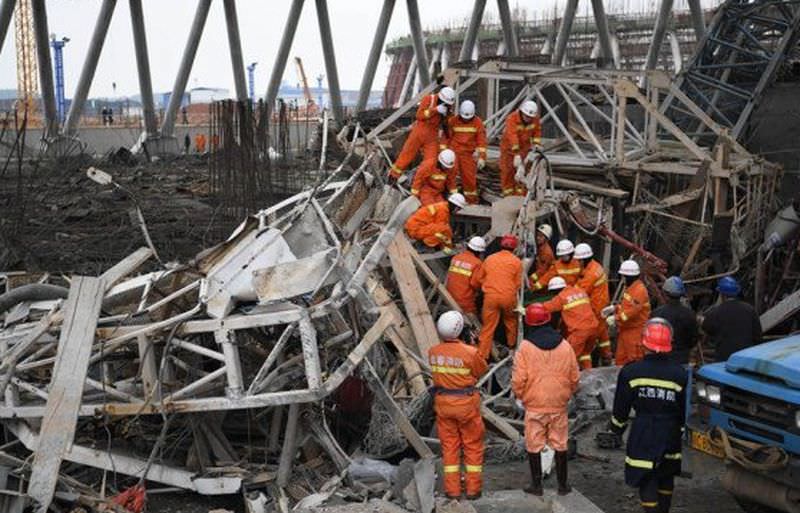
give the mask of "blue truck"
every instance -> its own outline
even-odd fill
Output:
[[[800,513],[800,334],[752,347],[733,354],[727,362],[705,365],[696,372],[693,387],[695,413],[690,421],[691,444],[694,448],[726,458],[727,464],[722,481],[724,487],[735,496],[742,508],[749,513],[773,512]]]

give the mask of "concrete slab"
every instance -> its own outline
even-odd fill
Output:
[[[526,493],[521,490],[506,490],[502,491],[484,493],[480,499],[475,501],[470,501],[470,503],[477,513],[553,513],[554,509],[551,500],[547,498],[540,498]]]
[[[555,490],[545,490],[545,499],[552,501],[552,513],[603,513],[603,511],[578,491],[573,488],[572,492],[565,496],[559,496]]]

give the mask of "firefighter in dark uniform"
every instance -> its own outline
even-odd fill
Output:
[[[636,411],[628,438],[626,454],[625,481],[628,485],[639,488],[641,503],[645,512],[667,513],[670,509],[675,477],[681,470],[681,456],[682,434],[685,418],[685,397],[688,377],[686,369],[668,359],[672,346],[672,326],[662,318],[652,318],[644,327],[642,339],[646,354],[643,360],[625,365],[619,373],[610,428],[619,441],[628,424],[631,407]]]

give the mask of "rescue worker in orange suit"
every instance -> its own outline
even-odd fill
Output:
[[[457,193],[449,196],[448,200],[420,207],[406,222],[405,227],[406,233],[413,239],[421,241],[430,248],[441,249],[448,253],[452,252],[453,243],[452,239],[453,235],[450,220],[451,208],[453,213],[466,206],[466,201],[462,194]]]
[[[201,133],[195,136],[195,145],[197,153],[205,153],[206,149],[206,144],[207,140],[206,139],[205,134]]]
[[[542,304],[550,313],[561,312],[561,319],[564,329],[566,338],[576,355],[581,369],[588,369],[592,368],[591,354],[593,350],[597,332],[598,320],[592,308],[591,301],[587,293],[578,286],[567,285],[563,278],[556,276],[548,282],[548,291],[558,294],[550,300]]]
[[[553,230],[549,224],[541,224],[537,229],[535,237],[536,243],[535,273],[531,280],[538,280],[538,276],[542,276],[548,271],[555,261],[555,257],[550,242]]]
[[[536,496],[543,496],[541,454],[546,444],[555,451],[556,471],[559,495],[565,495],[571,491],[568,481],[567,463],[568,421],[567,404],[579,385],[579,374],[575,354],[569,343],[551,325],[551,313],[540,303],[533,303],[526,308],[524,338],[514,356],[512,375],[512,390],[524,410],[525,442],[531,474],[531,485],[524,490]]]
[[[501,153],[499,162],[501,191],[502,196],[525,195],[526,189],[524,185],[516,181],[515,176],[517,171],[523,164],[523,157],[526,162],[533,162],[532,150],[538,149],[541,144],[541,124],[537,105],[534,101],[528,100],[522,103],[519,109],[510,114],[507,118],[501,140],[500,149]]]
[[[445,149],[438,153],[438,158],[422,161],[416,172],[411,187],[411,194],[417,196],[423,206],[444,201],[444,193],[454,194],[458,192],[456,180],[457,170],[455,169],[456,159],[455,153],[449,149]]]
[[[608,327],[601,314],[603,309],[609,305],[610,297],[607,276],[603,266],[593,258],[593,249],[588,243],[579,243],[575,248],[574,258],[580,261],[582,269],[577,285],[590,296],[592,308],[598,320],[597,337],[597,347],[604,365],[610,364],[612,357],[610,337],[608,331]]]
[[[516,309],[518,301],[518,293],[522,284],[522,275],[523,269],[521,260],[513,253],[519,243],[516,236],[509,234],[502,237],[500,243],[501,250],[487,257],[477,273],[473,274],[472,283],[474,288],[480,288],[483,293],[482,326],[479,338],[479,352],[482,358],[487,359],[491,352],[495,332],[501,320],[504,324],[507,344],[512,350],[516,345],[518,322]]]
[[[582,269],[580,261],[574,258],[574,244],[570,241],[565,239],[558,242],[556,246],[556,257],[558,258],[543,275],[536,273],[530,276],[530,288],[534,291],[540,290],[547,286],[552,278],[558,276],[564,279],[567,285],[573,285],[577,284]]]
[[[447,119],[455,102],[455,91],[449,87],[444,87],[437,93],[428,95],[421,100],[416,113],[416,120],[401,150],[390,171],[390,177],[395,180],[401,177],[404,172],[421,150],[423,155],[423,160],[435,159],[439,150],[440,129],[444,126],[443,121]]]
[[[618,272],[625,279],[625,287],[622,301],[617,305],[613,305],[605,308],[602,313],[608,325],[617,327],[617,348],[615,356],[616,365],[622,366],[630,362],[641,360],[644,356],[644,348],[641,343],[642,331],[650,315],[651,306],[648,292],[643,282],[639,279],[640,269],[638,263],[633,260],[622,261]]]
[[[456,311],[448,311],[437,320],[437,330],[443,341],[429,349],[429,360],[433,381],[434,410],[436,414],[436,427],[441,444],[445,494],[452,499],[460,499],[462,491],[461,453],[463,451],[466,491],[467,499],[473,500],[481,496],[485,427],[480,413],[481,397],[475,385],[488,368],[486,362],[478,353],[476,348],[459,340],[464,326],[463,315]]]
[[[671,507],[674,488],[674,478],[681,473],[682,432],[685,421],[686,391],[689,373],[679,364],[670,360],[669,353],[672,348],[672,329],[668,322],[661,318],[653,318],[646,323],[642,336],[642,344],[646,353],[643,360],[625,365],[619,373],[614,401],[613,412],[609,425],[613,446],[621,446],[621,437],[627,426],[631,409],[635,410],[626,450],[625,480],[628,485],[639,488],[642,509],[648,513],[668,513]]]
[[[477,204],[479,200],[479,194],[477,182],[477,171],[485,167],[487,155],[487,140],[485,127],[481,118],[475,115],[475,105],[472,101],[466,100],[459,105],[459,115],[448,118],[448,147],[455,151],[460,175],[463,193],[469,204]],[[477,152],[477,161],[474,157]]]
[[[470,239],[465,250],[451,259],[446,279],[446,288],[463,312],[467,314],[477,314],[477,308],[476,297],[478,289],[472,286],[472,277],[482,266],[482,257],[486,249],[486,242],[482,237],[476,236]]]

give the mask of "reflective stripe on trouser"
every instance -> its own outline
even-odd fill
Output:
[[[514,156],[512,152],[508,151],[501,151],[501,154],[499,163],[501,192],[503,196],[518,195],[525,195],[525,188],[522,184],[518,183],[515,179],[516,170],[514,169],[513,162]]]
[[[465,197],[468,203],[475,204],[479,202],[477,182],[477,164],[471,153],[459,152],[457,155],[457,163],[461,180],[462,188]]]
[[[490,355],[493,343],[495,330],[502,319],[506,331],[507,345],[512,348],[516,346],[516,341],[518,325],[518,315],[514,310],[517,303],[516,294],[506,298],[502,298],[491,296],[485,296],[484,299],[482,313],[482,327],[479,338],[479,353],[485,360]]]
[[[452,246],[452,230],[449,224],[441,223],[431,223],[415,230],[413,234],[409,232],[409,235],[417,240],[422,240],[425,245],[433,248],[448,247]]]
[[[391,173],[393,176],[398,177],[406,170],[421,150],[423,155],[423,160],[434,158],[438,155],[438,132],[415,124],[411,130],[392,168]]]
[[[597,346],[601,357],[605,359],[612,359],[611,343],[608,331],[608,326],[604,319],[603,319],[598,316],[597,341]]]
[[[617,339],[617,348],[615,358],[616,365],[621,366],[630,362],[642,360],[644,356],[644,348],[641,343],[641,337],[643,325],[630,326],[620,327]]]
[[[653,474],[641,482],[639,489],[641,504],[645,511],[659,512],[668,512],[671,505],[674,488],[674,476],[664,477]]]
[[[568,333],[567,339],[574,351],[581,369],[592,369],[591,354],[594,348],[594,343],[596,339],[596,328],[589,330],[576,330]]]
[[[438,414],[436,420],[437,432],[441,443],[445,493],[450,496],[461,496],[461,474],[460,455],[462,451],[466,473],[466,493],[471,496],[481,492],[482,484],[482,472],[485,428],[479,412],[477,408],[472,414],[464,416],[444,417]]]

